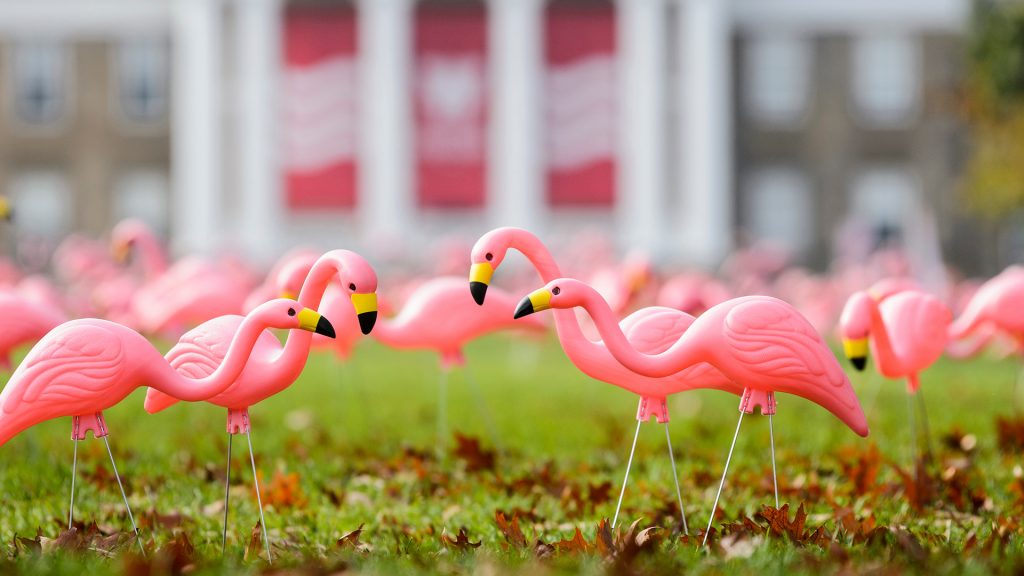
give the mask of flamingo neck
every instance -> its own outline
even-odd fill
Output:
[[[193,402],[205,400],[225,390],[238,378],[246,364],[255,346],[260,335],[265,328],[265,323],[250,314],[243,320],[233,338],[224,359],[214,372],[203,378],[193,379],[181,375],[165,362],[154,362],[148,366],[147,385],[180,400]]]
[[[554,309],[556,331],[563,349],[572,362],[578,366],[589,358],[606,353],[604,347],[590,340],[583,332],[573,310]],[[516,228],[510,228],[505,231],[505,240],[508,246],[517,250],[525,256],[541,277],[542,281],[546,283],[563,276],[561,271],[550,251],[537,237],[528,231]]]
[[[897,357],[890,338],[883,318],[880,311],[880,302],[873,298],[869,298],[870,319],[871,325],[870,334],[873,341],[875,353],[878,357],[879,364],[886,367],[886,372],[895,373],[904,373],[902,359]]]
[[[634,349],[621,330],[614,313],[608,304],[594,289],[587,286],[583,294],[581,305],[591,317],[606,347],[621,364],[635,373],[654,378],[663,378],[677,373],[690,366],[699,362],[695,357],[695,351],[686,336],[692,332],[688,331],[664,352],[654,355],[645,354]]]
[[[320,307],[322,300],[330,281],[345,269],[345,259],[351,252],[344,250],[333,250],[318,258],[311,268],[302,285],[297,301],[304,307],[316,310]],[[305,330],[291,330],[280,354],[268,364],[273,376],[272,381],[278,383],[284,389],[296,380],[304,367],[311,348],[313,333]]]

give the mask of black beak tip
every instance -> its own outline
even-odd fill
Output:
[[[336,333],[334,327],[326,317],[321,316],[317,323],[315,333],[331,338],[336,338]]]
[[[529,298],[524,298],[519,304],[516,309],[514,315],[514,319],[518,319],[522,317],[533,313],[534,311],[532,303]]]
[[[472,281],[468,284],[470,285],[470,291],[475,301],[478,305],[483,305],[487,291],[488,285],[482,282],[476,281]]]
[[[851,364],[859,371],[863,371],[866,366],[866,357],[854,357],[850,359]]]
[[[367,336],[371,332],[377,319],[378,311],[373,311],[371,312],[365,312],[358,314],[358,318],[362,334]]]

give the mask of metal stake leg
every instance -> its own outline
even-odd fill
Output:
[[[688,526],[681,496],[681,491],[673,451],[669,431],[668,421],[664,426],[672,470],[675,483],[675,487],[677,492],[677,499],[681,514],[682,526],[684,535],[688,535]]]
[[[439,386],[438,417],[437,427],[438,433],[438,451],[443,457],[447,443],[447,394],[448,372],[448,368],[442,368]]]
[[[483,396],[482,390],[478,384],[476,379],[467,366],[463,366],[462,370],[465,379],[468,383],[475,400],[478,406],[478,410],[483,417],[486,426],[490,434],[492,442],[497,450],[501,453],[501,444],[498,431],[492,414]]]
[[[113,471],[122,495],[126,508],[131,523],[141,552],[145,556],[145,551],[129,504],[127,498],[122,482],[120,478],[112,452],[110,448],[107,436],[103,435],[103,439],[111,461]]]
[[[224,507],[223,525],[222,532],[222,557],[226,549],[226,537],[229,513],[229,496],[231,468],[231,461],[233,434],[228,433],[227,461],[226,472]]]
[[[776,509],[780,508],[779,500],[776,461],[775,446],[773,428],[773,414],[769,414],[769,427],[770,433],[771,455],[773,479],[774,490]]]
[[[723,489],[734,448],[737,440],[744,414],[741,410],[734,436],[727,458],[718,490],[714,502],[712,511],[702,543],[702,546],[706,545],[707,540],[717,508],[722,490]]]
[[[638,437],[642,421],[638,420],[630,454],[627,462],[627,466],[614,517],[613,516],[612,529],[616,526],[618,517],[626,488]]]
[[[246,433],[249,449],[254,481],[259,509],[262,534],[267,554],[268,562],[272,562],[272,558],[262,504],[261,499],[259,486],[250,433],[247,429]]]
[[[69,512],[68,530],[72,529],[73,521],[74,497],[75,495],[75,486],[77,463],[77,457],[78,439],[74,438],[74,451],[71,484],[71,490]]]
[[[926,460],[930,461],[933,456],[932,443],[926,405],[923,396],[922,390],[920,388],[916,393],[921,419],[922,432],[924,436],[926,453]]]

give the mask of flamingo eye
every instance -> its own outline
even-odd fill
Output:
[[[552,294],[557,296],[558,295],[560,294],[560,288],[556,286],[552,290]]]
[[[485,258],[488,261],[492,261],[493,259],[493,254],[489,252],[490,253],[486,253]]]
[[[288,315],[291,316],[295,316],[296,314],[296,312],[294,308],[289,308],[288,311]]]
[[[354,283],[350,283],[349,285],[349,289],[352,291],[354,291],[356,290],[356,286]]]

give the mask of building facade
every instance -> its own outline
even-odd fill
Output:
[[[967,0],[824,2],[797,0],[220,0],[38,0],[0,3],[0,184],[13,198],[23,233],[55,238],[72,230],[100,233],[126,214],[148,218],[182,252],[237,250],[263,263],[298,243],[354,247],[415,260],[439,237],[474,236],[496,225],[521,225],[559,242],[584,229],[600,229],[620,247],[645,250],[663,262],[713,267],[738,245],[761,241],[776,243],[800,261],[822,267],[836,255],[848,228],[870,238],[941,247],[972,270],[979,255],[961,247],[975,225],[956,214],[956,185],[964,138],[950,96],[963,72],[961,49],[969,8]]]

